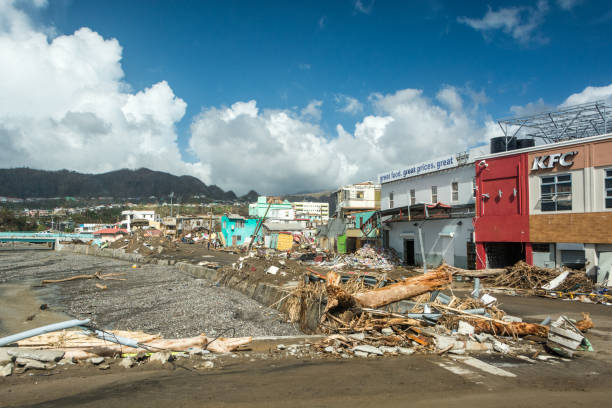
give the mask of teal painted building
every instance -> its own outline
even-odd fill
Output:
[[[255,232],[258,220],[254,218],[245,218],[241,216],[233,214],[225,214],[221,219],[221,232],[224,238],[225,246],[238,246],[243,244],[248,241]]]

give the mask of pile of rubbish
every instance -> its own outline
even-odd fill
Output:
[[[89,363],[107,370],[109,361],[114,361],[121,367],[128,368],[140,363],[157,361],[163,364],[179,357],[188,357],[192,355],[204,355],[212,353],[226,353],[234,351],[252,342],[252,337],[232,338],[209,338],[203,334],[192,338],[164,339],[160,336],[139,332],[115,331],[103,331],[89,326],[90,320],[73,320],[41,327],[0,339],[0,346],[14,345],[16,347],[0,347],[0,376],[6,376],[14,373],[22,373],[31,369],[46,370],[55,368],[57,364],[72,364],[80,362]],[[77,327],[81,330],[65,330]]]
[[[400,260],[394,249],[377,249],[367,244],[352,254],[339,255],[329,261],[323,261],[316,264],[319,266],[334,269],[339,269],[345,267],[349,267],[355,269],[374,269],[391,270],[400,264]]]
[[[506,269],[491,281],[492,285],[499,287],[531,291],[537,295],[546,297],[580,301],[586,303],[596,303],[612,305],[612,296],[607,288],[597,286],[587,275],[584,270],[575,270],[567,268],[559,269],[546,268],[529,265],[521,260],[513,266]]]
[[[115,249],[123,249],[127,252],[132,253],[137,253],[146,256],[159,255],[164,254],[173,253],[178,251],[178,244],[162,236],[151,236],[147,234],[142,230],[135,230],[130,236],[125,239],[120,239],[110,244],[109,247]]]
[[[524,289],[529,289],[546,288],[548,283],[559,276],[564,275],[563,279],[550,289],[555,289],[559,291],[568,291],[577,290],[590,291],[593,287],[593,283],[586,275],[584,271],[580,271],[568,269],[561,270],[528,265],[525,261],[520,261],[513,266],[506,269],[506,272],[497,276],[494,283],[497,286]]]
[[[463,354],[471,352],[496,352],[521,356],[528,359],[546,350],[557,355],[570,356],[580,350],[592,350],[590,344],[581,333],[594,326],[589,316],[575,323],[562,316],[561,321],[574,325],[572,333],[565,335],[573,336],[572,343],[560,341],[549,320],[539,323],[523,322],[520,317],[507,315],[498,305],[496,298],[487,293],[483,293],[479,283],[470,297],[462,298],[446,295],[440,292],[451,284],[453,269],[444,264],[433,271],[383,286],[357,278],[344,281],[338,273],[330,271],[323,282],[311,282],[300,285],[289,300],[289,318],[300,322],[307,313],[306,309],[319,302],[323,311],[320,317],[318,330],[330,335],[316,345],[322,351],[340,356],[366,356],[388,354],[409,354],[417,352],[427,352]]]

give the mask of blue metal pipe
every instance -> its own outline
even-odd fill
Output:
[[[0,339],[0,346],[4,346],[24,339],[40,335],[51,332],[58,331],[65,329],[83,325],[90,323],[90,319],[83,320],[73,320],[62,322],[44,326],[1,338]]]
[[[139,342],[135,340],[128,338],[117,336],[111,333],[106,333],[99,330],[93,330],[86,327],[81,327],[86,334],[93,334],[100,339],[118,344],[127,346],[135,348],[143,348],[139,344]]]

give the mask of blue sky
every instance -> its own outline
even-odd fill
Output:
[[[192,127],[202,112],[212,116],[211,110],[223,110],[238,102],[256,101],[258,111],[250,117],[264,120],[264,110],[288,112],[302,126],[314,126],[315,141],[339,139],[338,124],[358,142],[358,124],[366,125],[366,118],[394,117],[391,97],[403,89],[420,90],[417,103],[432,109],[441,108],[451,118],[455,108],[438,95],[442,89],[451,89],[460,100],[461,110],[473,131],[485,131],[489,120],[537,109],[553,108],[590,87],[606,89],[612,82],[612,3],[605,1],[494,1],[488,2],[428,1],[414,2],[353,0],[313,2],[234,1],[214,2],[195,1],[48,1],[15,1],[12,6],[31,19],[32,30],[47,33],[49,44],[59,35],[70,36],[84,26],[107,41],[115,38],[121,48],[122,86],[129,88],[124,93],[135,94],[165,80],[174,95],[186,104],[184,114],[172,123],[181,161],[212,167],[207,170],[187,170],[208,182],[243,191],[251,184],[257,189],[285,191],[334,187],[326,173],[326,181],[308,182],[313,173],[307,169],[269,183],[253,182],[243,175],[258,167],[244,167],[238,172],[244,176],[226,176],[233,167],[205,161],[213,153],[195,142],[215,144],[214,135],[197,140]],[[338,182],[354,181],[400,163],[393,153],[390,160],[362,171],[346,166],[335,170],[352,176]],[[431,149],[416,151],[406,161],[439,152]],[[219,137],[231,139],[233,132],[221,129]],[[415,129],[405,137],[421,137]],[[466,145],[483,141],[465,138]],[[397,103],[410,105],[403,95]],[[256,124],[244,124],[247,133]],[[348,144],[332,147],[352,150]],[[341,160],[327,155],[320,159]],[[248,151],[239,154],[248,161]]]

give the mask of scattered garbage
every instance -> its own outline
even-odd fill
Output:
[[[329,336],[314,345],[327,354],[341,356],[371,357],[399,353],[399,348],[420,352],[464,354],[472,352],[495,352],[528,358],[543,351],[544,344],[552,331],[547,325],[525,322],[520,317],[508,315],[498,307],[497,299],[487,294],[485,288],[480,286],[479,291],[483,294],[480,298],[440,295],[437,291],[447,288],[451,284],[453,268],[444,264],[430,272],[382,287],[373,288],[357,275],[345,282],[339,273],[330,270],[323,280],[305,280],[293,292],[294,299],[287,299],[293,309],[288,313],[297,321],[305,315],[309,303],[322,299],[323,310],[318,329]],[[576,326],[592,327],[592,320],[586,315]],[[395,311],[400,303],[412,305],[401,313]]]

